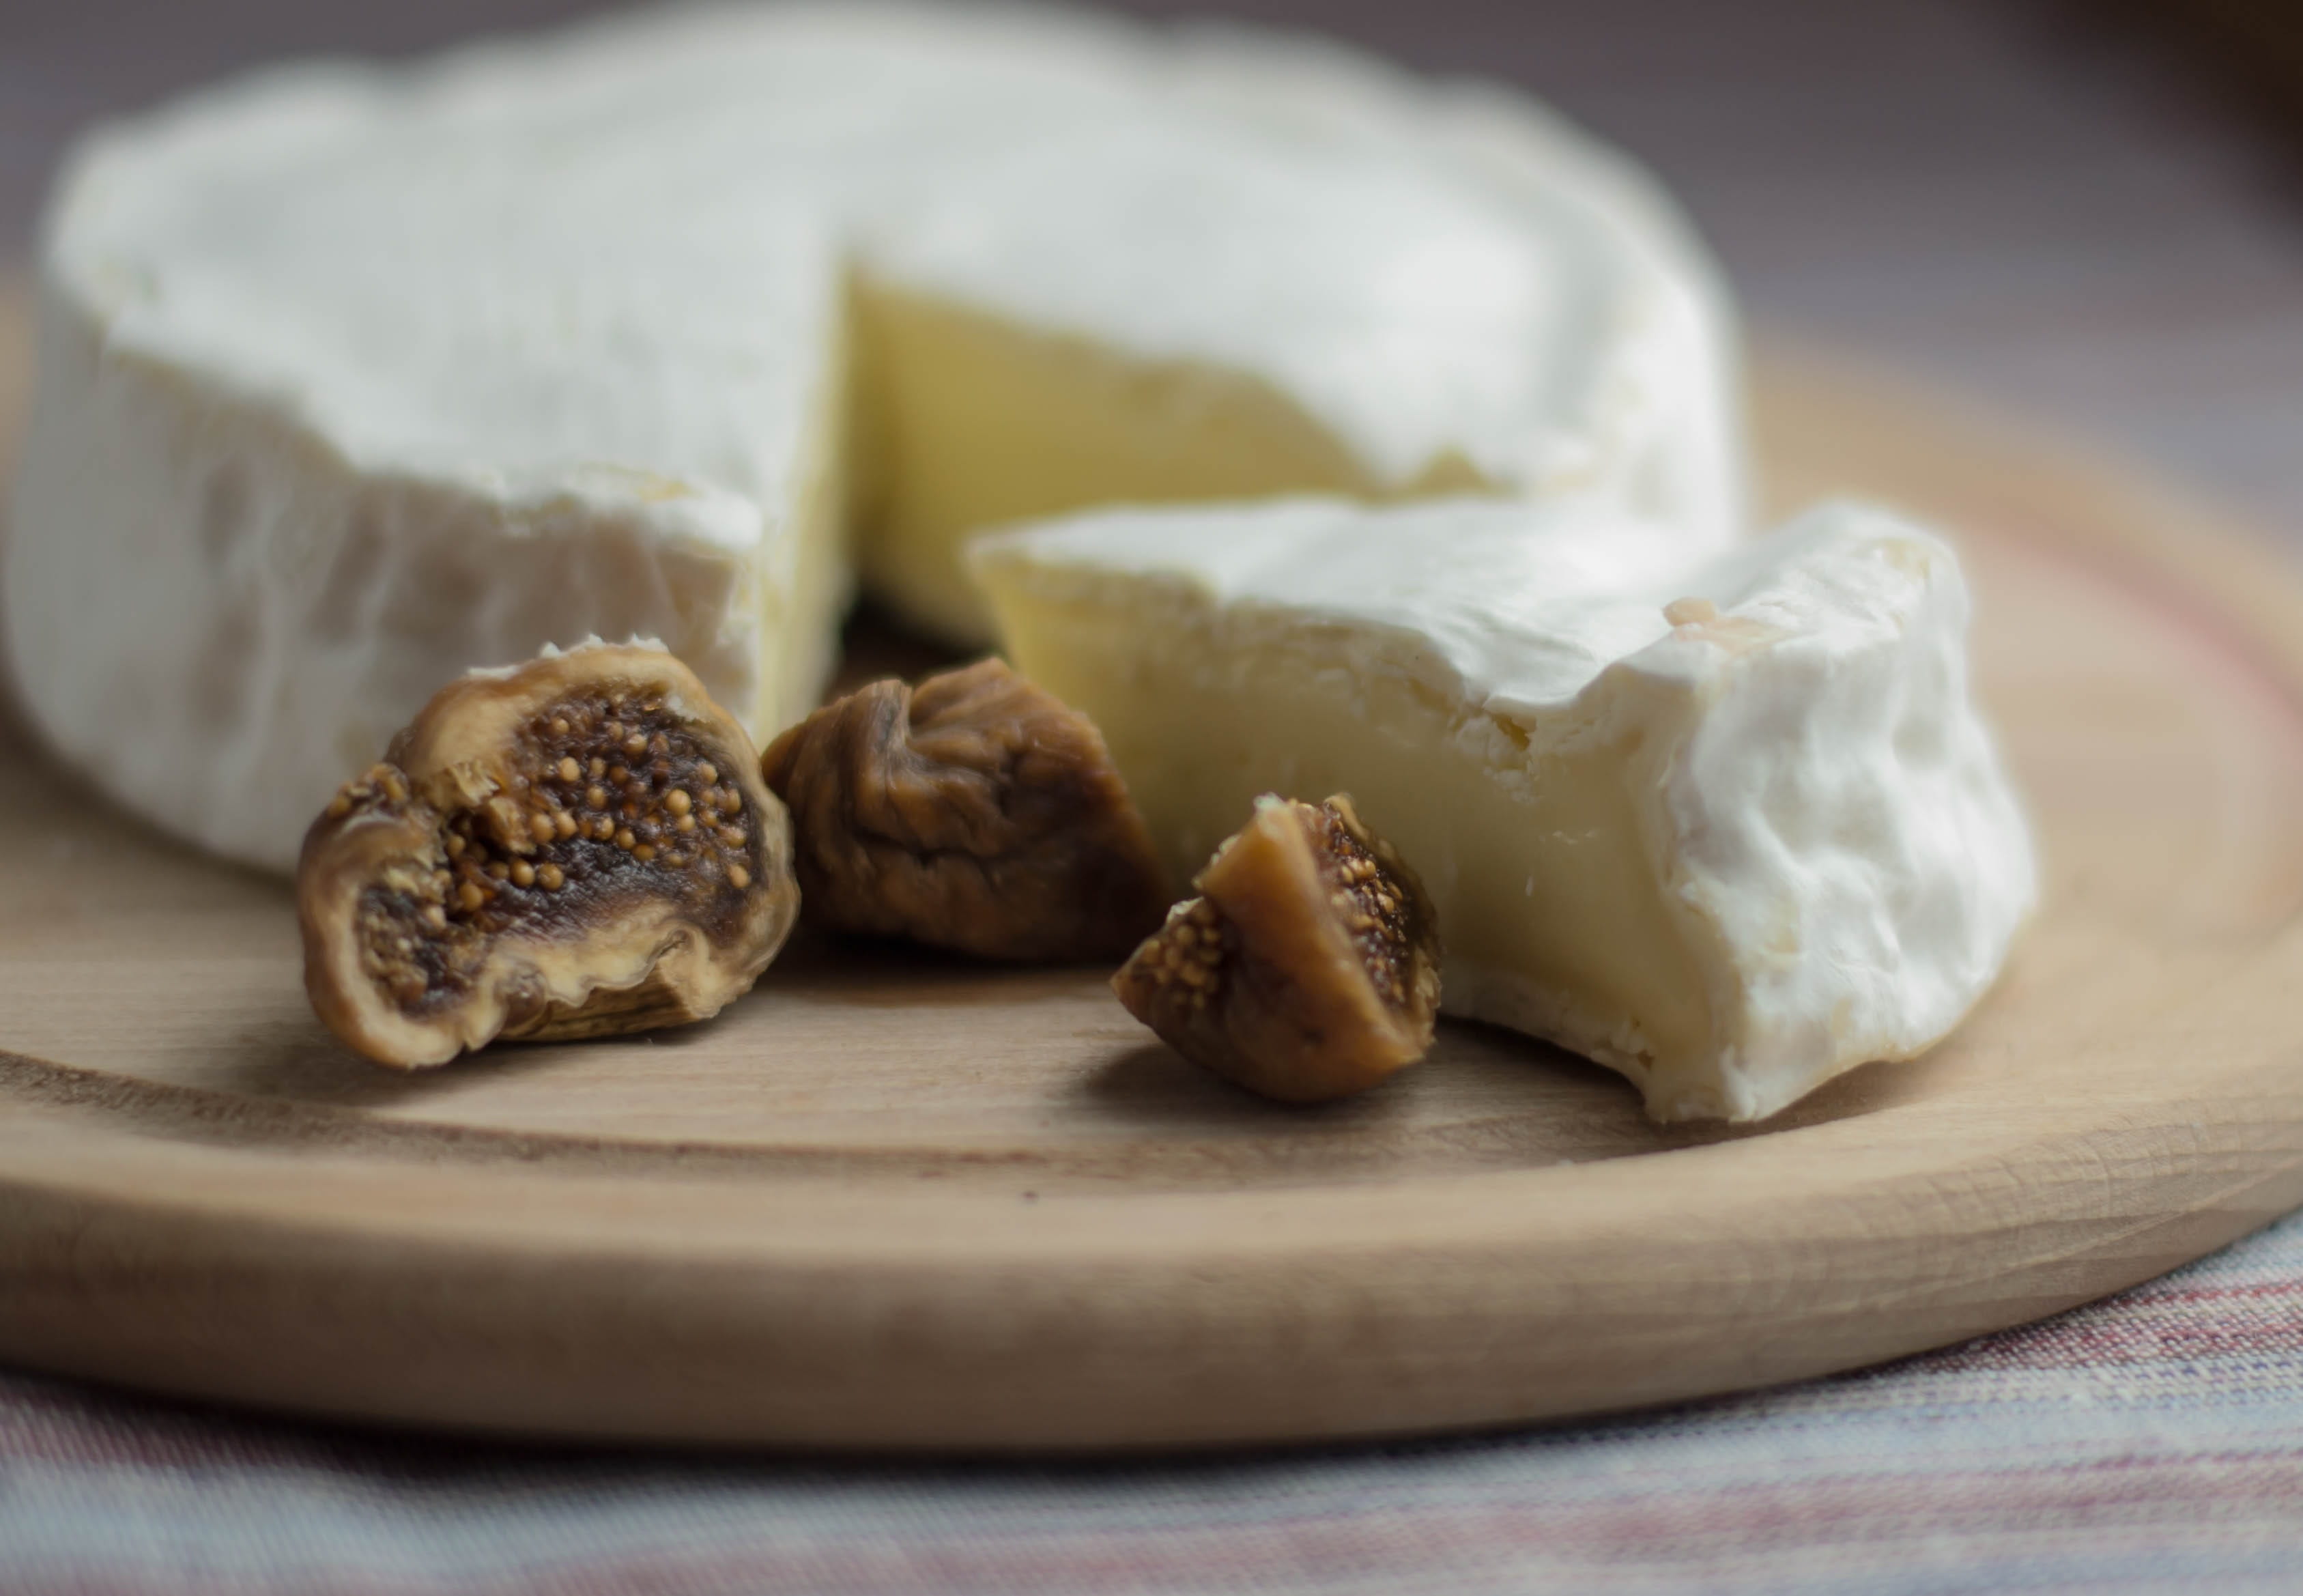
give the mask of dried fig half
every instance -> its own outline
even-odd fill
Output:
[[[1434,912],[1419,880],[1390,847],[1366,829],[1346,795],[1317,806],[1269,795],[1258,799],[1249,823],[1221,845],[1194,883],[1200,895],[1177,904],[1112,980],[1123,1005],[1185,1057],[1263,1095],[1291,1102],[1316,1102],[1362,1091],[1422,1057],[1432,1041],[1439,997],[1438,943]]]
[[[436,1065],[496,1038],[562,1039],[623,1033],[704,1019],[749,988],[782,944],[798,911],[786,812],[760,780],[755,745],[682,663],[658,647],[591,644],[504,671],[475,672],[443,689],[392,742],[384,761],[342,790],[306,834],[297,881],[308,993],[317,1014],[344,1043],[376,1062],[404,1068]]]
[[[1119,958],[1158,923],[1169,898],[1148,832],[1093,724],[995,659],[930,678],[915,688],[895,680],[874,682],[815,712],[772,742],[763,761],[767,785],[789,805],[797,840],[797,870],[811,925],[841,932],[905,938],[991,959],[1059,961]]]

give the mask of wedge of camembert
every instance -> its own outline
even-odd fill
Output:
[[[1879,509],[1835,503],[1730,554],[1691,563],[1669,534],[1607,506],[1514,506],[1467,500],[1384,510],[1295,500],[1219,515],[1108,511],[980,542],[971,554],[1017,668],[1097,722],[1169,864],[1182,876],[1247,817],[1256,794],[1346,791],[1429,886],[1445,946],[1444,1006],[1556,1042],[1629,1076],[1658,1119],[1765,1118],[1855,1064],[1911,1057],[1944,1037],[1993,984],[2036,897],[2035,859],[2023,813],[1970,693],[1967,587],[1946,544]]]
[[[52,742],[130,808],[224,854],[286,868],[308,817],[449,680],[593,635],[660,637],[763,743],[816,701],[855,578],[918,625],[964,643],[990,636],[958,553],[975,528],[1098,502],[1227,499],[1312,490],[1378,499],[1455,491],[1607,493],[1714,545],[1737,534],[1742,453],[1727,301],[1702,251],[1645,175],[1513,95],[1421,82],[1328,46],[1211,27],[1168,30],[1051,9],[859,4],[662,5],[537,40],[490,42],[417,66],[302,65],[224,85],[91,137],[71,159],[43,231],[35,404],[5,556],[6,641],[23,700]]]

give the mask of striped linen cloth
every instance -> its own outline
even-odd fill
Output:
[[[1688,1593],[2232,1592],[2303,1591],[2303,1214],[2214,1257],[2105,1304],[1874,1372],[1612,1422],[1469,1440],[1153,1465],[886,1465],[582,1451],[387,1437],[134,1399],[26,1375],[0,1376],[0,1592],[8,1595],[606,1596],[1079,1592]]]

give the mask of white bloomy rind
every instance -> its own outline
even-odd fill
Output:
[[[1691,565],[1666,531],[1627,522],[1615,508],[1442,503],[1384,511],[1304,500],[1214,517],[1116,511],[1000,536],[973,550],[1020,667],[1097,720],[1161,841],[1181,864],[1205,849],[1262,786],[1314,798],[1343,788],[1432,888],[1447,950],[1446,1008],[1558,1041],[1630,1076],[1658,1119],[1762,1119],[1857,1063],[1915,1056],[1947,1034],[1994,983],[2037,896],[2037,871],[2026,819],[1970,691],[1968,587],[1948,545],[1882,510],[1832,504],[1734,553]],[[1251,728],[1231,737],[1223,705]],[[1194,706],[1164,721],[1163,700]]]
[[[1420,82],[1329,46],[1214,28],[1161,32],[1059,11],[869,4],[671,7],[404,69],[313,64],[226,85],[93,137],[75,150],[43,231],[37,391],[4,576],[7,640],[23,698],[52,742],[124,805],[220,853],[284,869],[308,816],[449,679],[586,635],[657,635],[762,739],[814,700],[848,595],[846,418],[859,362],[926,360],[928,346],[862,349],[848,330],[860,289],[989,325],[1050,367],[1186,436],[1211,393],[1295,418],[1296,445],[1373,494],[1472,480],[1510,493],[1607,492],[1715,546],[1738,530],[1741,447],[1726,300],[1700,250],[1646,177],[1514,96]],[[893,597],[926,621],[965,631],[974,605],[948,548],[873,556]]]

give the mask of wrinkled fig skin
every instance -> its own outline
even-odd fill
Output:
[[[1160,931],[1143,943],[1111,983],[1125,1006],[1187,1059],[1268,1097],[1300,1103],[1327,1100],[1364,1090],[1424,1056],[1432,1040],[1439,997],[1438,944],[1433,911],[1419,881],[1389,846],[1367,831],[1345,795],[1317,806],[1270,797],[1260,798],[1250,823],[1222,845],[1194,884],[1201,895],[1177,905]]]
[[[893,680],[873,683],[814,713],[771,745],[763,763],[767,783],[789,806],[797,839],[797,868],[811,925],[845,933],[899,937],[990,959],[1053,962],[1118,959],[1158,923],[1169,898],[1150,838],[1094,726],[995,659],[929,679],[915,689]]]
[[[592,645],[500,673],[477,673],[444,688],[392,742],[384,761],[340,791],[306,836],[297,880],[308,990],[316,1012],[343,1042],[375,1062],[405,1069],[436,1065],[499,1037],[545,1040],[604,1035],[703,1020],[747,991],[779,950],[798,912],[786,814],[760,780],[756,753],[743,728],[713,704],[691,672],[661,649]]]

